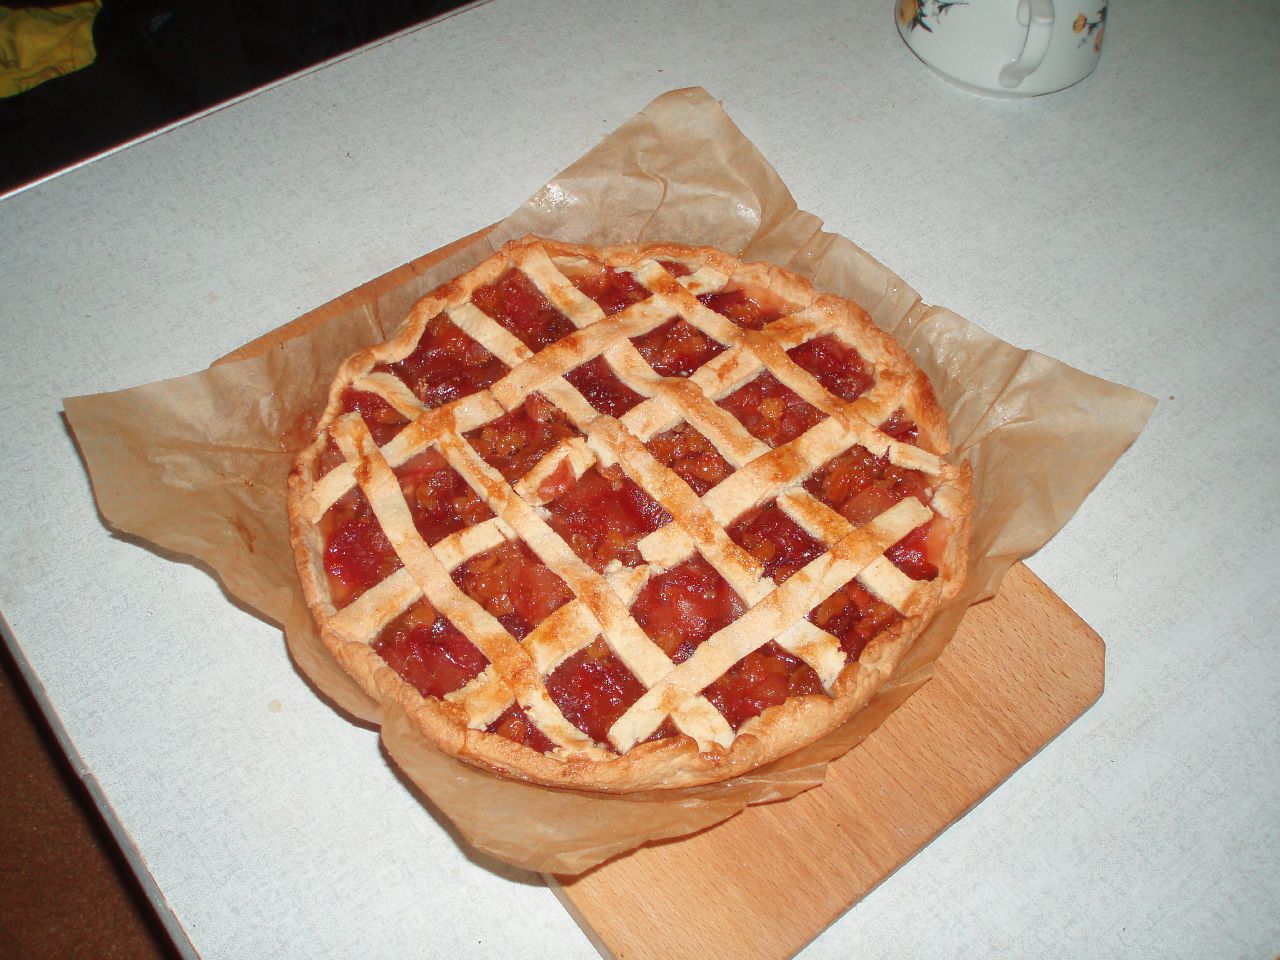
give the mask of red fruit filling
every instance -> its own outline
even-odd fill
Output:
[[[546,505],[549,525],[567,542],[577,555],[599,572],[615,559],[627,566],[636,566],[642,561],[636,545],[640,539],[670,521],[670,515],[617,467],[596,468],[587,471],[568,492]]]
[[[886,557],[911,579],[919,581],[935,580],[939,572],[938,564],[943,546],[942,538],[931,536],[934,522],[930,520],[912,531],[886,551]]]
[[[721,343],[705,335],[695,326],[677,317],[631,341],[655,372],[664,377],[687,377],[726,348]]]
[[[530,395],[523,404],[505,415],[466,434],[465,438],[485,461],[498,470],[509,483],[514,483],[526,474],[561,440],[578,434],[562,412],[537,393]]]
[[[876,597],[856,580],[851,580],[811,611],[808,618],[812,623],[837,637],[849,663],[857,660],[869,640],[902,618],[896,610]]]
[[[529,278],[517,269],[510,269],[493,282],[477,289],[473,295],[472,302],[477,307],[515,335],[530,349],[537,351],[564,337],[576,329],[571,321],[561,313],[546,299]]]
[[[740,288],[713,294],[705,294],[697,298],[706,306],[742,327],[757,331],[786,314],[788,306],[781,299],[764,290],[748,290]]]
[[[518,640],[522,640],[558,608],[574,598],[568,586],[537,557],[522,541],[508,541],[491,550],[472,558],[454,570],[452,576],[455,584],[498,620]]]
[[[790,358],[798,365],[813,375],[823,387],[833,394],[847,401],[853,401],[875,383],[873,374],[857,351],[830,334],[806,342],[788,351]]]
[[[645,688],[611,651],[601,638],[563,662],[547,679],[548,692],[567,720],[598,743],[608,745],[608,731],[627,709],[643,695]]]
[[[598,356],[565,375],[565,379],[578,390],[594,409],[603,414],[614,417],[620,417],[646,398],[631,389],[616,375],[602,356]]]
[[[721,713],[736,732],[749,719],[793,696],[825,693],[817,674],[806,664],[786,652],[772,641],[738,661],[702,692]]]
[[[805,401],[766,370],[751,381],[719,401],[718,405],[733,414],[751,434],[772,447],[777,447],[794,439],[825,418],[824,414]]]
[[[434,408],[472,394],[491,385],[507,373],[507,367],[484,347],[463,332],[449,320],[447,314],[441,313],[428,322],[415,350],[401,361],[376,367],[378,371],[389,372],[399,378],[425,406]]]
[[[720,454],[714,445],[690,424],[684,423],[679,426],[654,437],[645,445],[655,459],[685,480],[698,496],[702,496],[709,490],[733,473],[733,468]]]
[[[460,688],[482,672],[488,664],[488,660],[459,630],[423,599],[382,629],[372,648],[404,679],[413,686],[425,697],[441,697]]]
[[[878,428],[884,433],[896,440],[913,445],[917,445],[918,433],[918,426],[908,418],[903,410],[897,409]]]
[[[651,293],[629,273],[606,267],[582,271],[566,269],[566,274],[578,290],[597,303],[606,315],[616,313],[630,305],[648,298]]]
[[[730,539],[751,554],[764,565],[764,574],[781,583],[827,550],[822,543],[809,535],[779,508],[775,503],[749,510],[728,529]]]
[[[416,528],[425,541],[433,545],[450,534],[482,522],[492,517],[493,513],[481,498],[449,465],[437,450],[429,449],[407,461],[395,470]]]
[[[510,707],[486,728],[488,732],[497,734],[515,742],[522,744],[540,753],[546,753],[554,748],[554,743],[541,732],[534,723],[517,704],[513,703]]]
[[[358,412],[368,428],[376,444],[381,447],[390,442],[408,421],[381,397],[375,394],[348,387],[341,394],[341,406],[344,413]]]
[[[359,488],[353,488],[326,511],[320,522],[320,530],[325,542],[324,564],[334,605],[342,609],[403,565]]]
[[[695,553],[691,559],[650,579],[631,607],[631,613],[641,627],[675,663],[686,660],[702,642],[738,618],[746,610],[743,602],[719,573],[714,570],[700,554]]]
[[[855,447],[829,461],[804,482],[805,489],[857,526],[863,525],[907,497],[914,497],[927,504],[931,497],[928,477],[923,473],[895,465],[886,457],[878,457],[862,447]]]

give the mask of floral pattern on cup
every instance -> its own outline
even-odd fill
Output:
[[[1078,15],[1073,24],[1073,32],[1077,34],[1083,34],[1077,46],[1082,46],[1092,39],[1094,52],[1099,51],[1103,40],[1107,15],[1107,4],[1104,2],[1092,21],[1083,13]]]
[[[932,16],[936,25],[942,16],[948,12],[950,8],[959,5],[968,5],[969,0],[897,0],[897,17],[900,25],[905,29],[914,30],[919,26],[927,32],[933,32],[933,28],[927,19]]]

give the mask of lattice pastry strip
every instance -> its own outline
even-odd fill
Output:
[[[619,719],[610,733],[614,743],[624,750],[653,732],[668,712],[705,687],[707,676],[718,677],[753,650],[803,618],[804,614],[864,569],[888,547],[929,518],[930,512],[916,500],[904,500],[864,527],[857,529],[776,589],[737,620],[700,645],[689,659],[672,670]]]
[[[331,627],[340,638],[347,641],[368,642],[384,627],[424,595],[410,571],[403,566],[349,605],[336,612],[331,621]],[[513,537],[514,533],[501,519],[496,517],[453,534],[431,548],[442,567],[449,573],[469,559],[494,548]]]
[[[508,683],[513,685],[517,698],[545,735],[558,745],[588,752],[594,751],[594,744],[565,719],[542,685],[540,676],[527,652],[492,615],[455,585],[439,560],[417,532],[395,476],[381,454],[362,418],[349,414],[336,422],[333,435],[347,462],[359,464],[356,472],[359,485],[395,550],[421,592],[441,614],[467,635]]]
[[[670,670],[670,661],[637,624],[608,581],[593,571],[551,529],[532,507],[507,486],[500,474],[482,460],[463,441],[447,439],[442,442],[442,452],[447,460],[474,488],[484,490],[489,507],[513,528],[542,562],[563,579],[592,612],[605,640],[629,670],[646,686],[651,686]],[[694,697],[671,715],[676,726],[701,744],[726,743],[732,740],[732,733],[721,715],[704,700]]]
[[[660,529],[671,531],[672,539],[679,533],[681,542],[689,548],[662,559],[656,566],[671,567],[688,557],[688,549],[696,548],[749,606],[760,598],[768,588],[762,580],[760,564],[729,538],[723,527],[716,523],[702,502],[678,476],[657,462],[649,452],[614,419],[602,416],[591,425],[588,441],[606,464],[617,462],[638,485],[672,515],[674,522]]]
[[[599,249],[532,239],[517,242],[422,300],[392,341],[354,355],[340,370],[317,435],[290,479],[290,518],[304,591],[327,645],[371,695],[399,697],[424,736],[469,762],[538,782],[619,792],[717,780],[749,770],[823,735],[867,702],[940,601],[956,593],[963,574],[968,504],[967,473],[945,463],[946,427],[926,382],[898,347],[853,306],[776,267],[744,264],[716,250],[662,244]],[[519,641],[450,575],[510,541],[522,542],[572,593]],[[423,598],[487,659],[426,700],[392,674],[371,645]],[[357,487],[402,566],[346,600],[334,600],[325,578],[339,576],[320,553]],[[554,406],[577,432],[523,455],[522,475],[507,481],[467,440],[530,401],[535,393]],[[751,434],[727,398],[766,373],[813,410],[804,430],[764,442]],[[683,423],[699,432],[727,465],[700,498],[675,468],[661,465],[646,444]],[[874,516],[856,508],[856,524],[805,489],[811,478],[834,497],[866,469],[914,478]],[[801,560],[769,577],[764,553],[738,545],[729,528],[743,514],[770,518],[752,537],[789,522]],[[463,510],[447,498],[475,497],[494,514],[428,544],[415,527],[414,509]],[[635,396],[618,419],[600,414],[572,382],[591,361]],[[637,621],[641,607],[678,625],[707,622],[709,631],[669,656]],[[407,423],[381,432],[381,450],[359,414],[348,414],[345,389],[373,395]],[[678,376],[660,376],[641,350],[683,350],[681,336],[716,345]],[[479,374],[459,373],[448,402],[430,410],[431,376],[454,376],[440,357],[469,344],[457,364],[487,364]],[[491,732],[515,708],[551,746],[530,748]],[[742,713],[758,676],[776,676],[791,670],[791,693]],[[535,320],[520,300],[501,300],[501,322],[481,308],[520,286],[552,312]],[[825,379],[847,353],[862,365],[855,394]],[[447,652],[398,625],[395,636],[435,664]],[[850,645],[843,633],[868,615],[889,626]],[[344,460],[321,474],[317,467],[330,436]],[[412,390],[398,370],[432,358]],[[607,556],[596,541],[615,551],[631,543],[630,566]],[[550,523],[576,523],[573,546]],[[521,324],[560,322],[548,336]],[[600,727],[601,697],[618,706]],[[431,471],[442,462],[463,486]]]
[[[586,604],[576,599],[557,610],[524,640],[524,645],[543,676],[549,676],[567,659],[590,643],[600,631],[600,624]],[[483,729],[511,705],[513,698],[510,687],[491,671],[486,671],[464,687],[446,696],[449,700],[462,704],[467,711],[468,725],[474,729]],[[627,571],[620,581],[611,585],[624,601],[633,601],[645,576],[643,571]]]
[[[426,449],[442,432],[455,429],[462,431],[470,430],[501,415],[502,410],[487,393],[476,393],[448,406],[426,412],[398,433],[381,451],[384,461],[394,469]],[[301,508],[310,524],[318,523],[331,506],[355,485],[355,466],[345,461],[317,480],[307,492]],[[354,380],[353,387],[377,392],[381,390],[381,380],[367,377]]]

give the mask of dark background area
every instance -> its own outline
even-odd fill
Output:
[[[0,192],[7,191],[220,102],[462,5],[438,0],[210,0],[157,3],[140,0],[106,0],[93,26],[97,58],[92,65],[0,102]],[[178,955],[77,773],[63,754],[5,645],[0,641],[0,960],[112,960],[171,960]]]
[[[458,0],[178,0],[169,3],[145,0],[105,0],[92,28],[97,55],[92,65],[0,102],[0,192],[5,192],[181,118],[462,5]],[[57,6],[53,3],[10,1],[9,6]]]

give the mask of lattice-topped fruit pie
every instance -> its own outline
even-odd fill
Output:
[[[300,456],[290,482],[290,520],[303,591],[329,651],[373,698],[399,702],[422,735],[453,756],[509,776],[546,784],[618,792],[710,782],[740,774],[816,740],[866,704],[939,605],[957,591],[964,573],[969,503],[967,473],[945,462],[947,427],[927,380],[858,307],[774,266],[744,263],[713,249],[666,245],[597,248],[526,238],[421,300],[394,339],[351,356],[340,368],[313,442]]]

